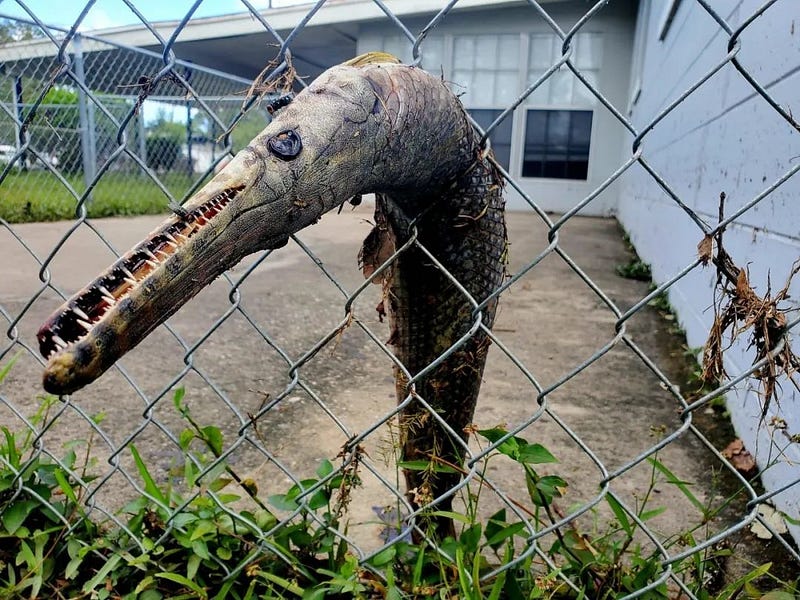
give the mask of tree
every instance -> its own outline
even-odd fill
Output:
[[[252,139],[258,135],[267,125],[269,121],[260,111],[251,110],[240,120],[231,132],[231,140],[234,152],[235,154],[248,145]]]
[[[168,137],[180,142],[186,137],[186,124],[168,119],[165,110],[160,109],[154,122],[148,125],[148,136]]]
[[[58,164],[63,171],[73,174],[82,170],[82,155],[80,133],[80,121],[78,101],[78,93],[74,88],[67,86],[52,86],[45,95],[40,109],[40,114],[43,118],[45,126],[51,129],[56,134],[48,136],[48,152],[58,158]]]
[[[0,19],[0,45],[12,42],[26,40],[43,37],[42,33],[37,26],[22,22],[10,19]]]
[[[160,169],[169,170],[173,168],[180,154],[181,147],[186,135],[186,128],[184,124],[167,119],[166,114],[163,110],[158,113],[155,122],[150,125],[145,142],[148,166],[153,169]]]

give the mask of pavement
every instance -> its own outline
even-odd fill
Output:
[[[219,279],[170,319],[169,326],[192,346],[203,340],[192,359],[193,369],[181,380],[194,421],[222,428],[232,468],[257,484],[262,497],[286,491],[292,482],[282,469],[310,478],[323,458],[335,463],[343,443],[390,415],[395,404],[391,362],[357,324],[349,327],[300,371],[309,393],[298,387],[261,418],[250,442],[236,435],[243,422],[286,389],[291,379],[275,345],[295,360],[343,322],[345,296],[294,242],[256,267],[241,286],[240,308],[209,334],[209,330],[232,309],[229,284]],[[595,503],[606,475],[624,466],[681,426],[678,403],[631,348],[622,342],[546,396],[550,413],[539,416],[538,393],[515,359],[544,387],[559,381],[615,337],[615,315],[562,258],[551,252],[502,296],[495,331],[515,360],[492,347],[474,422],[481,428],[528,424],[518,435],[547,447],[560,462],[540,468],[540,474],[558,474],[569,483],[565,497],[557,501],[561,514]],[[70,440],[90,440],[101,484],[93,499],[114,511],[133,496],[136,478],[127,444],[134,443],[161,482],[184,464],[174,442],[186,425],[173,406],[170,390],[184,369],[185,348],[163,326],[120,362],[125,374],[115,369],[53,410],[60,411],[42,440],[56,456]],[[619,278],[614,267],[631,259],[616,220],[574,217],[560,231],[560,247],[622,311],[647,295],[647,283]],[[98,219],[72,233],[48,267],[54,284],[69,294],[80,288],[115,259],[109,245],[123,252],[156,227],[163,217]],[[36,296],[14,333],[34,350],[36,328],[61,302],[52,289],[42,289],[37,262],[6,229],[0,229],[0,308],[14,317]],[[394,462],[394,432],[382,424],[364,439],[363,487],[355,489],[349,511],[350,533],[364,550],[380,546],[375,508],[391,504],[394,496],[380,479],[400,485]],[[355,260],[361,242],[370,230],[370,206],[328,216],[299,236],[347,292],[363,282]],[[654,479],[652,466],[644,461],[614,478],[609,487],[634,508],[648,495],[652,507],[670,507],[649,524],[660,540],[700,518],[697,510],[676,487]],[[669,332],[672,323],[649,306],[627,321],[627,332],[648,357],[680,386],[687,370],[680,339]],[[723,497],[710,472],[721,467],[695,436],[683,435],[658,452],[658,457],[705,502]],[[34,414],[40,394],[41,364],[24,351],[0,388],[1,397],[23,415]],[[509,213],[510,273],[517,273],[548,246],[546,229],[537,215]],[[47,257],[72,224],[68,223],[14,225],[14,232],[41,258]],[[487,473],[497,488],[524,504],[528,498],[519,466],[500,457],[490,460]],[[355,303],[356,318],[384,341],[388,338],[388,325],[377,320],[378,286],[369,286]],[[484,487],[480,509],[489,515],[503,504],[499,495]],[[0,401],[0,422],[12,428],[22,426],[19,417]],[[102,414],[98,434],[83,416]],[[254,263],[248,258],[231,272],[235,279]],[[586,514],[580,526],[591,531],[594,520]],[[599,514],[608,517],[608,510],[599,502]],[[709,523],[711,533],[725,522]]]

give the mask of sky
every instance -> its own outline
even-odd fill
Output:
[[[120,0],[96,0],[78,29],[85,32],[93,30],[140,23],[138,17]],[[23,0],[24,4],[44,23],[67,28],[72,26],[89,0]],[[182,19],[194,4],[194,0],[134,0],[135,6],[149,21],[172,20]],[[248,11],[247,7],[238,0],[203,0],[193,14],[193,18],[215,16]],[[162,115],[174,121],[183,122],[186,117],[185,108],[163,103],[147,101],[143,107],[145,121],[150,122]],[[0,18],[7,16],[29,18],[28,13],[14,0],[0,0]],[[310,2],[312,0],[272,0],[272,6],[277,7]],[[260,11],[270,6],[269,0],[249,0],[251,5]]]
[[[138,19],[121,0],[96,0],[81,25],[80,30],[85,31],[138,23]],[[74,23],[88,0],[25,0],[25,4],[45,23],[69,28]],[[194,0],[135,0],[136,7],[148,20],[152,21],[181,19],[194,4]],[[193,16],[202,17],[221,15],[248,11],[247,7],[238,0],[203,0]],[[27,13],[13,0],[0,0],[0,15],[27,17]],[[272,0],[272,5],[276,7],[309,2],[309,0]],[[266,9],[269,5],[269,0],[249,0],[256,9]]]

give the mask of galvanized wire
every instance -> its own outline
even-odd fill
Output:
[[[494,490],[494,500],[525,523],[526,547],[514,560],[485,574],[485,580],[518,565],[532,555],[557,570],[543,540],[578,524],[579,518],[595,510],[608,498],[616,501],[658,557],[661,569],[645,586],[625,598],[641,597],[666,582],[690,598],[696,597],[676,569],[679,563],[727,540],[757,520],[783,544],[787,560],[800,562],[796,548],[759,514],[757,509],[785,490],[800,486],[800,479],[761,493],[730,464],[692,419],[714,399],[744,383],[784,348],[785,339],[765,358],[699,398],[691,399],[630,333],[629,321],[680,281],[703,266],[699,257],[669,276],[629,308],[619,305],[564,247],[565,228],[580,211],[637,164],[697,228],[697,238],[715,235],[763,202],[800,170],[798,163],[713,227],[689,205],[643,153],[644,144],[657,125],[676,112],[717,73],[732,66],[757,95],[794,129],[800,129],[796,120],[739,60],[742,33],[777,0],[767,2],[733,28],[708,1],[695,0],[727,36],[727,53],[639,128],[579,69],[574,51],[575,38],[605,8],[605,0],[596,3],[566,32],[540,3],[530,0],[524,5],[544,21],[561,44],[561,54],[480,133],[488,144],[492,133],[557,72],[569,70],[630,135],[631,152],[607,178],[559,218],[552,217],[497,163],[499,172],[539,218],[547,231],[547,246],[516,269],[490,297],[478,303],[414,235],[377,270],[378,275],[414,246],[468,299],[474,310],[472,328],[443,354],[417,373],[409,372],[383,340],[385,336],[354,307],[369,297],[370,281],[349,286],[298,236],[291,241],[317,273],[342,311],[327,329],[308,329],[308,341],[299,349],[269,322],[265,313],[248,308],[248,278],[273,258],[272,250],[261,254],[241,272],[224,275],[228,306],[190,341],[169,325],[163,326],[180,350],[182,365],[155,391],[120,366],[114,367],[141,408],[129,431],[112,432],[68,396],[41,423],[32,420],[29,400],[8,387],[0,389],[0,406],[16,426],[32,432],[35,450],[27,464],[44,455],[64,468],[84,491],[88,515],[127,528],[116,507],[105,506],[104,493],[123,479],[130,492],[160,504],[144,487],[124,455],[151,432],[164,437],[171,452],[182,453],[177,424],[162,413],[176,387],[190,381],[233,420],[232,441],[207,465],[190,455],[202,478],[251,451],[289,482],[300,486],[304,476],[263,440],[256,426],[261,418],[280,418],[280,410],[295,396],[304,394],[342,436],[344,460],[333,472],[297,496],[298,505],[266,532],[221,501],[216,493],[199,486],[177,507],[161,506],[171,515],[161,539],[166,539],[183,509],[202,493],[209,496],[238,523],[258,536],[264,548],[289,561],[269,538],[305,511],[324,526],[307,504],[317,491],[354,462],[359,445],[380,435],[409,403],[424,407],[455,440],[459,436],[416,391],[414,384],[479,331],[491,337],[495,353],[506,358],[530,387],[532,400],[526,415],[501,439],[479,449],[465,444],[464,479],[434,503],[482,480]],[[15,145],[15,155],[0,170],[0,185],[13,195],[19,173],[42,175],[37,197],[65,190],[74,206],[74,219],[54,246],[37,252],[21,227],[0,220],[1,230],[13,238],[18,255],[37,264],[38,289],[18,306],[0,304],[0,320],[6,321],[6,342],[0,342],[0,366],[20,352],[23,360],[43,366],[28,325],[35,307],[49,296],[67,297],[54,280],[54,263],[76,233],[91,233],[104,251],[120,254],[86,213],[94,189],[117,173],[140,176],[163,194],[164,204],[177,209],[234,150],[230,131],[258,109],[258,98],[246,94],[253,82],[179,59],[173,47],[201,2],[195,2],[166,40],[130,0],[124,0],[162,52],[126,46],[77,30],[94,3],[90,1],[69,30],[46,26],[46,18],[18,2],[41,37],[41,54],[6,61],[0,74],[1,89],[12,89],[14,80],[24,81],[26,97],[0,101],[0,143]],[[588,357],[569,365],[547,385],[499,334],[485,329],[481,314],[489,302],[520,285],[520,280],[549,259],[565,264],[613,318],[613,331]],[[642,387],[658,384],[676,401],[676,424],[657,441],[621,464],[608,465],[559,411],[550,398],[590,371],[596,362],[621,349],[628,349],[652,377]],[[656,454],[686,438],[694,439],[711,461],[737,481],[748,500],[736,519],[681,551],[671,546],[620,493],[632,471],[647,466]],[[511,491],[482,472],[483,461],[513,435],[525,435],[546,423],[555,428],[594,468],[594,492],[544,526],[521,510]],[[404,401],[388,407],[368,426],[354,431],[326,400],[326,391],[308,380],[309,367],[352,326],[362,333],[373,355],[394,366],[409,381]],[[220,378],[204,367],[204,352],[220,329],[240,321],[286,377],[256,410],[242,406]],[[204,117],[215,135],[196,142],[210,148],[211,156],[200,167],[189,157],[166,166],[147,154],[146,141],[151,133],[142,113],[144,104],[155,102]],[[106,466],[91,483],[65,465],[49,442],[52,428],[69,419],[83,423],[96,437]],[[398,537],[369,548],[352,536],[335,530],[364,563],[413,530],[415,511],[399,486],[376,461],[366,459],[360,464],[386,495],[407,514]],[[274,81],[290,69],[293,43],[327,1],[318,0],[285,38],[270,25],[270,17],[245,0],[241,4],[274,40],[278,49],[261,82]],[[407,46],[409,63],[422,64],[427,36],[459,7],[457,0],[442,3],[436,14],[415,33],[382,0],[373,1]],[[78,103],[55,103],[56,91],[66,89],[80,97]],[[177,188],[165,182],[175,172],[187,173],[187,180]],[[134,192],[122,184],[116,192],[123,206]],[[218,561],[232,577],[246,567],[248,561],[230,566]],[[47,504],[34,490],[23,488],[20,477],[13,494],[25,492]],[[146,551],[141,541],[128,531],[140,552]],[[798,318],[787,324],[786,333],[797,329]],[[97,76],[114,70],[113,81]],[[574,582],[559,574],[567,585],[578,591]]]

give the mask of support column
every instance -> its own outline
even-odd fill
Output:
[[[186,100],[186,132],[187,154],[187,173],[190,178],[192,177],[194,172],[193,151],[192,126],[192,104],[191,100]]]
[[[138,128],[138,147],[139,155],[144,162],[149,166],[147,154],[146,137],[146,130],[143,110],[140,110],[137,116]]]
[[[94,112],[86,93],[82,87],[78,86],[77,92],[78,96],[79,126],[81,143],[83,174],[84,183],[88,187],[94,179],[96,172],[96,141],[94,127]],[[82,38],[77,34],[73,40],[74,54],[74,71],[77,79],[81,84],[86,85],[82,48]]]
[[[14,107],[16,118],[14,122],[15,138],[15,146],[17,153],[26,142],[26,133],[22,129],[20,125],[23,121],[24,117],[23,94],[23,81],[21,75],[14,78],[12,85],[12,94]],[[27,170],[27,161],[26,153],[22,154],[19,163],[20,170]]]

